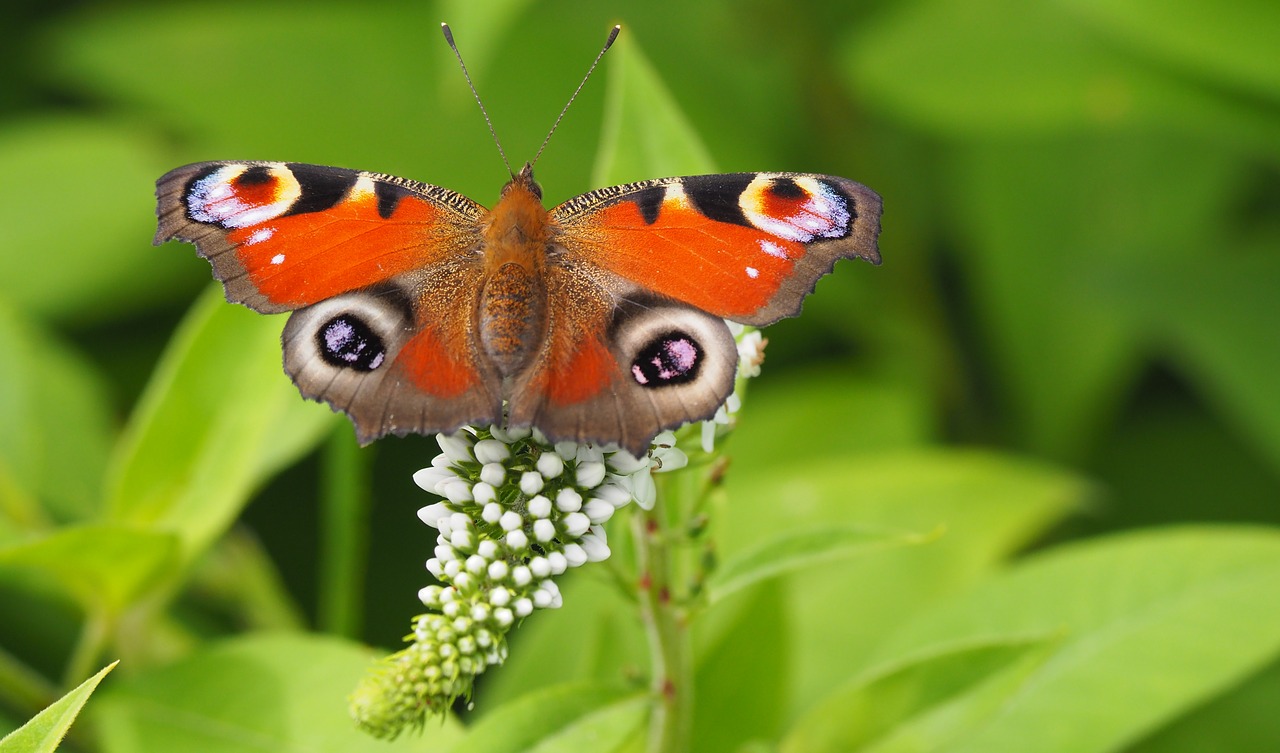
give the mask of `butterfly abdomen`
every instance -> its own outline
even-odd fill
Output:
[[[545,276],[546,250],[550,232],[548,214],[541,204],[540,194],[528,171],[515,177],[504,189],[500,200],[483,223],[483,246],[485,277],[479,299],[477,326],[484,351],[503,376],[512,376],[522,371],[544,338],[546,326],[546,299]]]
[[[480,298],[478,321],[481,342],[485,352],[504,376],[511,376],[520,371],[543,338],[545,325],[545,293],[539,280],[525,267],[515,262],[505,262],[485,282]]]

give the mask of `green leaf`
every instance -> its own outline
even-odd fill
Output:
[[[1046,639],[998,639],[944,648],[882,667],[861,677],[827,697],[803,716],[779,745],[782,753],[822,753],[842,751],[897,751],[940,750],[982,725],[1014,694],[1021,691],[1029,673],[1044,660]]]
[[[609,54],[608,83],[604,127],[592,179],[594,185],[610,185],[663,176],[714,172],[713,160],[694,129],[630,33],[619,37]]]
[[[1167,70],[1134,58],[1061,4],[992,0],[963,3],[927,0],[888,8],[872,22],[857,24],[846,46],[844,69],[854,90],[868,104],[918,126],[949,135],[1067,134],[1091,127],[1143,126],[1232,135],[1274,153],[1280,140],[1280,125],[1263,109],[1241,101],[1229,89],[1217,93],[1177,69]]]
[[[1280,392],[1276,388],[1276,374],[1280,372],[1280,348],[1276,341],[1274,322],[1280,321],[1280,297],[1276,296],[1276,281],[1280,279],[1280,258],[1275,254],[1280,234],[1273,233],[1254,242],[1236,246],[1233,253],[1207,267],[1199,261],[1188,260],[1159,267],[1148,276],[1147,283],[1131,295],[1129,303],[1155,322],[1179,371],[1191,379],[1226,416],[1247,435],[1276,469],[1280,469]]]
[[[1156,0],[1055,0],[1059,5],[1087,20],[1117,44],[1149,56],[1178,71],[1212,76],[1225,86],[1247,88],[1274,101],[1280,100],[1280,66],[1276,66],[1274,29],[1280,28],[1280,6],[1268,0],[1239,0],[1211,5],[1199,3],[1163,3]]]
[[[0,304],[0,351],[6,355],[0,362],[0,459],[0,508],[16,529],[37,530],[45,519],[71,520],[88,518],[98,508],[112,432],[109,403],[99,375],[80,355],[61,343],[57,336]]]
[[[1220,750],[1235,753],[1274,753],[1280,740],[1280,717],[1275,712],[1275,702],[1280,696],[1280,662],[1273,662],[1269,667],[1232,690],[1185,715],[1135,745],[1126,748],[1126,753],[1201,753],[1205,751]]]
[[[634,739],[644,734],[650,702],[647,695],[612,685],[590,684],[575,684],[550,688],[531,693],[495,710],[470,729],[469,734],[449,753],[577,753],[581,751],[608,753],[627,748]]]
[[[54,753],[82,708],[103,678],[116,666],[117,662],[113,662],[82,683],[76,688],[46,708],[21,727],[0,740],[0,753]]]
[[[697,665],[694,683],[692,751],[733,751],[751,739],[776,739],[786,718],[787,709],[779,700],[788,687],[792,669],[791,641],[792,619],[787,607],[787,593],[781,581],[770,581],[726,600],[715,610],[699,616],[694,624],[693,659]]]
[[[114,124],[106,120],[50,119],[19,123],[0,130],[0,174],[24,177],[0,183],[0,246],[9,251],[0,256],[0,297],[41,316],[83,320],[101,318],[106,311],[135,310],[150,302],[173,297],[177,279],[196,280],[183,261],[153,249],[149,241],[154,232],[154,182],[164,168],[156,146],[136,124]]]
[[[186,559],[200,552],[230,525],[256,487],[316,444],[334,421],[328,408],[304,402],[280,368],[279,319],[259,316],[241,307],[227,305],[212,287],[192,310],[172,340],[129,423],[121,450],[114,460],[108,510],[113,520],[156,526],[180,535]]]
[[[985,726],[959,744],[943,748],[953,753],[1023,751],[1031,738],[1041,753],[1098,753],[1117,750],[1209,699],[1276,658],[1280,644],[1280,532],[1261,528],[1191,528],[1117,536],[1062,547],[1034,558],[901,629],[879,656],[902,656],[940,644],[1005,635],[1061,632],[1064,636],[1050,657],[1035,669],[1020,692],[1010,697]]]
[[[717,511],[717,540],[723,557],[730,560],[772,536],[819,526],[866,526],[909,531],[945,530],[945,535],[925,547],[893,548],[827,564],[784,579],[791,625],[792,675],[787,703],[791,713],[796,715],[870,665],[876,647],[896,633],[905,621],[989,575],[1000,563],[1084,503],[1091,491],[1080,479],[1047,466],[976,452],[914,451],[853,458],[840,457],[734,467],[726,480],[725,509]],[[825,436],[810,441],[836,441]]]
[[[285,634],[271,636],[259,635],[207,647],[172,665],[135,674],[103,694],[94,709],[104,753],[141,753],[149,751],[183,751],[187,753],[222,753],[231,750],[292,751],[358,753],[362,751],[444,751],[461,737],[460,727],[450,718],[427,726],[421,735],[405,735],[391,743],[359,732],[346,712],[344,699],[373,658],[367,650],[333,638]]]
[[[744,551],[717,568],[707,584],[709,602],[713,604],[742,589],[748,588],[760,582],[823,563],[889,548],[920,544],[935,539],[937,535],[929,535],[848,525],[815,525],[810,527],[790,530]]]
[[[0,572],[10,569],[41,574],[52,579],[90,613],[118,616],[153,584],[172,571],[179,558],[178,541],[172,534],[108,524],[62,528],[43,539],[0,549]]]
[[[1133,301],[1164,266],[1183,261],[1203,267],[1203,248],[1219,241],[1217,229],[1244,166],[1234,154],[1201,147],[1193,141],[1148,132],[1016,144],[986,143],[960,149],[955,164],[953,187],[968,242],[960,258],[974,287],[1008,400],[1021,424],[1014,429],[1025,445],[1056,457],[1078,458],[1108,424],[1140,367],[1152,313],[1137,311]],[[1181,300],[1161,298],[1160,308],[1176,312]]]
[[[525,621],[513,636],[511,653],[503,666],[487,674],[477,691],[476,712],[484,719],[503,706],[523,697],[533,689],[586,681],[604,683],[643,673],[648,665],[645,638],[636,618],[636,607],[614,583],[606,580],[604,571],[586,571],[565,578],[562,584],[563,607],[553,610],[542,610]],[[573,635],[573,641],[565,641],[565,635]]]

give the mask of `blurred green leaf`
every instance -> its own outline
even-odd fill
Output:
[[[924,543],[935,537],[916,533],[844,525],[815,524],[811,527],[789,530],[739,553],[716,569],[707,584],[709,604],[713,604],[740,590],[754,586],[762,581],[793,573],[807,567],[884,549]]]
[[[1280,470],[1280,391],[1276,388],[1280,365],[1280,342],[1277,338],[1276,323],[1280,321],[1280,296],[1276,295],[1280,277],[1280,237],[1270,235],[1254,242],[1239,245],[1209,264],[1202,259],[1191,259],[1161,267],[1129,299],[1130,304],[1153,320],[1179,369],[1201,387],[1216,406],[1248,435],[1276,470]]]
[[[1035,142],[1023,145],[992,143],[964,147],[955,163],[954,188],[968,242],[960,258],[973,283],[1007,396],[1003,400],[1016,408],[1018,438],[1034,449],[1059,457],[1078,457],[1110,420],[1142,362],[1152,312],[1138,313],[1132,300],[1164,266],[1194,259],[1199,266],[1242,167],[1234,155],[1198,147],[1195,142],[1147,133]],[[1172,313],[1187,302],[1183,297],[1164,297],[1159,308]]]
[[[854,90],[869,104],[915,125],[946,134],[1011,136],[1017,134],[1073,133],[1091,127],[1144,126],[1204,133],[1244,140],[1275,153],[1280,137],[1280,124],[1262,109],[1241,103],[1229,92],[1215,92],[1174,72],[1133,60],[1082,20],[1055,3],[1024,3],[1017,0],[985,0],[960,4],[939,0],[891,6],[874,21],[857,25],[846,46],[844,69]]]
[[[1064,546],[1037,557],[901,628],[879,655],[900,656],[934,645],[1006,635],[1064,632],[1059,647],[981,730],[946,751],[1024,751],[1030,738],[1043,753],[1113,751],[1175,718],[1275,659],[1280,643],[1280,534],[1263,528],[1190,528],[1119,536]]]
[[[609,53],[607,98],[603,131],[592,179],[593,185],[601,186],[642,180],[656,177],[715,172],[713,161],[692,124],[688,120],[631,35],[621,35]]]
[[[304,402],[280,368],[279,319],[270,319],[224,302],[216,289],[210,288],[188,315],[171,342],[133,416],[112,467],[108,509],[113,520],[156,526],[180,534],[186,559],[202,551],[229,526],[253,492],[265,480],[317,444],[334,420],[329,408]]]
[[[0,549],[0,568],[36,573],[52,579],[90,613],[106,612],[109,616],[118,616],[151,585],[169,573],[178,561],[178,542],[172,534],[130,528],[118,525],[103,524],[63,528],[41,539]]]
[[[878,645],[896,633],[902,623],[946,597],[972,586],[1009,556],[1084,504],[1091,491],[1079,478],[1047,466],[982,453],[917,451],[854,458],[816,458],[808,462],[795,460],[779,465],[739,466],[727,477],[724,508],[717,511],[715,535],[722,557],[729,560],[772,536],[817,525],[853,525],[917,531],[941,528],[946,534],[926,547],[890,549],[804,571],[785,579],[786,608],[793,627],[790,638],[793,651],[790,714],[798,714],[868,665]]]
[[[810,710],[796,723],[779,748],[784,753],[831,753],[875,750],[879,753],[939,750],[962,739],[984,723],[1024,687],[1028,674],[1044,660],[1046,639],[998,639],[948,647],[884,667],[843,687]]]
[[[605,580],[603,572],[587,572],[568,577],[561,586],[564,606],[554,610],[543,610],[526,620],[513,635],[509,658],[502,666],[486,675],[477,692],[476,712],[483,718],[535,689],[578,682],[616,682],[618,678],[641,676],[648,668],[645,639],[637,618],[635,604],[612,582]],[[573,641],[565,641],[565,635],[573,635]]]
[[[644,734],[650,700],[646,694],[619,688],[615,685],[575,684],[550,688],[531,693],[501,707],[470,728],[466,737],[449,753],[578,753],[582,751],[609,753],[628,748],[634,739]]]
[[[407,735],[391,743],[360,732],[345,712],[343,699],[374,657],[367,650],[333,638],[302,635],[260,635],[206,647],[170,666],[138,672],[105,692],[93,708],[105,753],[140,753],[148,751],[182,751],[186,753],[223,753],[230,750],[295,751],[357,753],[361,751],[444,751],[461,737],[460,727],[450,718],[428,726],[422,735]]]
[[[694,634],[694,659],[697,665],[694,683],[692,751],[737,751],[744,742],[754,739],[772,739],[777,736],[786,717],[786,706],[780,701],[788,691],[791,672],[791,616],[785,608],[785,592],[781,581],[772,580],[723,601],[716,610],[698,618]]]
[[[0,520],[13,527],[9,535],[40,528],[51,518],[63,520],[87,519],[100,505],[100,489],[107,462],[112,431],[109,405],[101,377],[83,358],[63,344],[58,337],[4,305],[0,304],[0,401],[0,498]],[[9,536],[0,532],[0,543]]]
[[[136,125],[89,119],[49,118],[8,124],[0,130],[0,174],[15,177],[0,184],[0,246],[7,250],[0,258],[0,296],[40,316],[82,320],[102,318],[104,312],[131,310],[174,296],[174,282],[183,278],[185,265],[171,255],[159,254],[148,242],[154,233],[154,181],[164,169],[155,140]]]
[[[1276,63],[1276,40],[1274,32],[1280,25],[1280,6],[1268,0],[1235,0],[1211,5],[1199,3],[1164,3],[1157,0],[1054,0],[1057,4],[1085,19],[1108,36],[1112,42],[1147,54],[1185,75],[1215,77],[1228,86],[1249,88],[1275,102],[1280,100],[1280,67]]]
[[[1138,743],[1125,749],[1127,753],[1201,753],[1205,751],[1220,750],[1235,753],[1273,753],[1280,738],[1280,717],[1275,713],[1276,699],[1280,697],[1280,663],[1274,662],[1266,670],[1182,717]]]
[[[0,740],[0,753],[52,753],[58,749],[62,740],[82,708],[103,678],[117,665],[113,662],[42,711],[21,727]]]

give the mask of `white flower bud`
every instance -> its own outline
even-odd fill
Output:
[[[511,576],[512,583],[518,587],[523,587],[529,584],[533,579],[533,574],[528,566],[524,565],[520,565],[512,569]]]
[[[452,581],[456,589],[460,592],[470,591],[474,584],[474,578],[467,572],[459,572],[457,575],[453,576]]]
[[[616,509],[624,506],[628,504],[632,501],[632,497],[629,491],[625,488],[612,481],[595,489],[592,493],[594,497],[602,499],[610,504]]]
[[[547,577],[551,574],[551,569],[550,564],[546,558],[542,556],[536,556],[528,562],[528,568],[533,575],[539,579],[543,579]]]
[[[482,603],[476,603],[471,610],[471,618],[477,623],[482,623],[488,620],[491,613],[490,612],[489,607]]]
[[[472,488],[472,494],[475,502],[480,505],[483,506],[494,502],[497,496],[495,486],[483,479]],[[498,485],[502,484],[500,479]]]
[[[427,492],[436,493],[436,489],[439,484],[445,480],[457,478],[456,474],[447,467],[437,467],[433,465],[427,468],[421,469],[413,474],[412,478],[415,484]]]
[[[487,561],[493,561],[498,555],[498,545],[494,540],[485,539],[478,544],[477,549],[477,554],[482,557]]]
[[[471,636],[463,635],[458,642],[458,649],[462,654],[467,655],[475,653],[476,649],[476,645],[474,640]]]
[[[531,594],[533,605],[538,608],[547,608],[552,604],[553,598],[552,593],[540,589],[535,591]]]
[[[620,450],[608,458],[607,463],[614,472],[619,474],[626,475],[633,473],[648,465],[649,461],[648,457],[638,458],[624,450]]]
[[[502,607],[494,610],[493,615],[494,620],[500,627],[506,627],[512,624],[514,620],[514,616],[509,608]]]
[[[556,529],[554,524],[551,520],[543,518],[535,521],[533,525],[533,533],[536,540],[542,543],[546,543],[554,539],[556,533]]]
[[[457,558],[457,556],[453,548],[447,544],[442,543],[437,545],[433,550],[436,558],[443,563],[447,563]]]
[[[453,463],[460,463],[470,461],[474,459],[472,455],[470,437],[463,432],[459,432],[453,435],[437,434],[436,438],[443,453]]]
[[[554,478],[560,476],[564,469],[564,462],[562,457],[558,454],[554,452],[543,452],[536,462],[535,466],[539,474],[546,478]]]
[[[583,512],[592,524],[598,524],[606,522],[612,517],[615,508],[605,500],[597,498],[592,498],[584,505]]]
[[[495,439],[485,439],[475,443],[474,450],[476,460],[483,464],[494,463],[500,463],[510,457],[510,449],[507,445],[500,441]]]
[[[488,599],[490,604],[496,607],[502,607],[507,605],[511,600],[511,592],[507,589],[503,587],[497,587],[490,591]]]
[[[430,607],[438,605],[442,588],[436,584],[422,588],[418,593],[418,597],[423,604]]]
[[[473,497],[470,485],[464,481],[458,479],[445,481],[441,485],[441,492],[452,502],[456,504],[472,501]]]
[[[590,489],[600,485],[604,480],[607,470],[604,462],[594,461],[586,461],[578,464],[576,471],[576,485],[586,489]]]
[[[563,512],[575,512],[581,509],[582,505],[582,496],[574,488],[567,487],[562,489],[557,493],[555,503],[557,509]]]
[[[584,564],[589,560],[583,547],[576,543],[570,543],[564,547],[563,555],[567,562],[569,567],[578,567]]]
[[[572,441],[561,441],[554,444],[555,452],[563,459],[568,460],[576,458],[578,451],[578,444]]]
[[[611,552],[604,537],[593,534],[588,534],[580,539],[580,544],[587,556],[588,561],[595,562],[604,561],[610,556]]]
[[[527,535],[521,530],[513,530],[506,534],[505,541],[508,547],[517,552],[523,551],[527,548],[529,543]]]
[[[460,602],[453,601],[443,604],[441,610],[443,614],[449,617],[454,617],[461,612]]]
[[[563,517],[562,524],[566,532],[569,535],[576,538],[585,533],[589,528],[592,521],[584,514],[580,512],[572,512]]]
[[[466,558],[465,566],[467,571],[475,575],[481,575],[487,573],[488,562],[484,558],[476,554]]]
[[[425,564],[426,569],[435,577],[439,579],[443,572],[443,566],[441,561],[437,558],[434,557],[427,560]]]
[[[536,518],[546,518],[550,515],[552,508],[551,500],[542,495],[537,495],[528,501],[527,507],[530,514]]]
[[[427,525],[434,528],[438,527],[438,523],[439,519],[449,514],[448,508],[441,501],[427,506],[418,510],[418,517]]]
[[[502,485],[506,478],[506,468],[499,462],[490,462],[483,465],[480,474],[480,480],[485,483],[496,487]]]
[[[533,611],[534,607],[533,602],[528,597],[522,597],[515,602],[512,607],[516,615],[520,617],[528,616]]]
[[[508,510],[500,516],[499,524],[502,529],[506,531],[514,531],[520,529],[523,525],[523,519],[521,515],[514,511]]]
[[[565,572],[568,567],[568,561],[565,555],[559,551],[552,551],[547,554],[547,560],[549,564],[552,575],[559,575]]]
[[[457,577],[462,571],[462,562],[455,558],[444,563],[444,574],[442,579],[452,579]]]
[[[449,539],[450,543],[455,549],[463,552],[470,551],[473,546],[473,539],[472,535],[469,531],[461,530],[455,530],[450,535]]]
[[[495,502],[491,502],[483,506],[481,513],[481,518],[486,522],[492,524],[498,524],[503,514],[503,510],[501,505]]]
[[[502,581],[508,577],[510,570],[508,565],[505,561],[500,560],[491,562],[488,566],[487,570],[489,578],[493,581]]]
[[[526,471],[521,476],[519,484],[522,493],[529,497],[538,494],[542,489],[544,485],[544,479],[542,475],[535,471]]]

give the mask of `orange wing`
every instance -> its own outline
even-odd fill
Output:
[[[228,299],[267,314],[304,307],[349,291],[360,289],[459,255],[478,242],[477,224],[486,210],[465,197],[442,188],[385,175],[331,167],[271,162],[204,162],[177,168],[157,181],[159,223],[155,243],[176,239],[195,243],[200,254],[212,262],[215,277],[225,284]]]
[[[471,252],[481,241],[479,226],[486,210],[463,196],[438,187],[379,174],[321,166],[265,162],[208,162],[184,166],[164,175],[157,183],[159,225],[155,243],[171,239],[193,242],[224,285],[228,299],[264,313],[294,311],[283,333],[285,369],[305,397],[324,401],[350,416],[363,443],[389,433],[449,431],[467,423],[498,422],[502,415],[501,379],[481,353],[469,303],[480,284],[480,256]]]
[[[692,305],[708,313],[759,327],[798,313],[803,299],[821,276],[831,271],[837,259],[858,257],[879,264],[877,245],[881,198],[863,185],[839,177],[794,173],[741,173],[652,180],[593,191],[562,204],[551,213],[566,251],[577,260],[603,268],[649,290]]]

